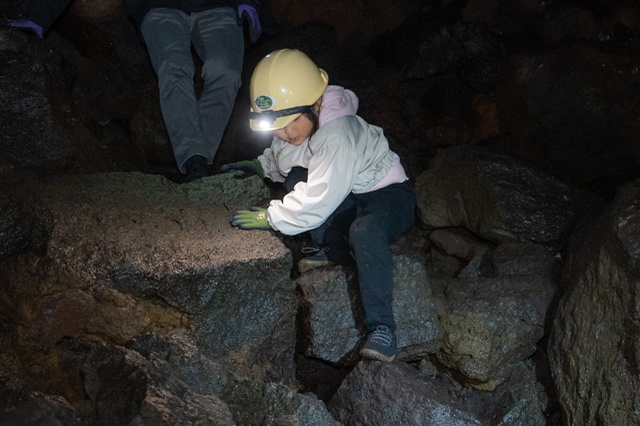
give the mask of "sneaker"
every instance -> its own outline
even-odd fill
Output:
[[[389,362],[394,360],[397,348],[397,341],[395,333],[386,326],[380,325],[369,335],[363,347],[360,351],[361,356],[366,359],[376,360]]]
[[[330,249],[326,248],[321,249],[316,247],[304,247],[301,252],[306,254],[311,253],[315,253],[314,255],[301,259],[298,263],[298,269],[300,273],[303,273],[316,268],[333,264],[328,258],[326,253]]]
[[[202,156],[196,155],[191,157],[187,160],[185,164],[186,174],[183,181],[185,183],[193,182],[209,175],[209,167],[207,164],[207,159]]]

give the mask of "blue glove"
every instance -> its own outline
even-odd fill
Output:
[[[10,19],[6,21],[7,25],[18,28],[24,29],[34,33],[40,38],[42,39],[44,35],[43,28],[39,25],[29,20],[25,19],[21,19],[13,20],[15,19]]]
[[[245,230],[265,230],[272,229],[268,222],[268,213],[265,208],[252,207],[248,210],[240,210],[235,212],[231,221],[231,225]]]
[[[248,20],[250,28],[249,33],[250,42],[255,43],[261,34],[262,29],[258,13],[256,9],[252,6],[248,4],[240,4],[238,7],[238,16],[242,19]]]
[[[261,163],[257,158],[253,160],[249,160],[232,163],[225,164],[220,167],[220,171],[223,173],[235,172],[236,171],[241,171],[249,175],[256,175],[262,179],[264,178],[264,172]]]

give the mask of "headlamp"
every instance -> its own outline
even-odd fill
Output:
[[[278,118],[279,118],[296,114],[300,114],[312,111],[313,104],[306,106],[301,106],[280,110],[275,111],[269,110],[262,112],[249,112],[249,118],[257,121],[259,126],[264,129],[269,129]]]

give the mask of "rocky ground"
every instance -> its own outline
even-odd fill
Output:
[[[282,196],[282,189],[249,176],[217,174],[185,186],[179,180],[158,107],[156,82],[144,49],[120,1],[75,1],[44,40],[0,26],[0,348],[0,424],[346,424],[619,425],[640,424],[638,273],[638,148],[640,8],[626,1],[497,3],[480,1],[342,3],[270,2],[264,9],[265,32],[259,43],[246,47],[244,81],[265,53],[284,47],[301,48],[328,72],[332,83],[353,89],[360,98],[359,115],[384,129],[393,149],[399,154],[419,195],[415,226],[393,245],[396,278],[394,308],[398,320],[399,356],[393,363],[361,362],[356,355],[363,336],[355,270],[349,265],[299,274],[296,265],[307,237],[290,238],[267,231],[247,232],[228,226],[230,212]],[[226,162],[254,158],[270,143],[247,131],[247,87],[244,83],[212,172]],[[14,17],[26,2],[15,0],[1,4],[1,15]]]

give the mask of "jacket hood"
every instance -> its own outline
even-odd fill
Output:
[[[359,105],[359,101],[355,93],[340,86],[330,85],[326,89],[322,97],[322,103],[319,115],[319,126],[321,127],[325,124],[339,117],[356,115]]]

